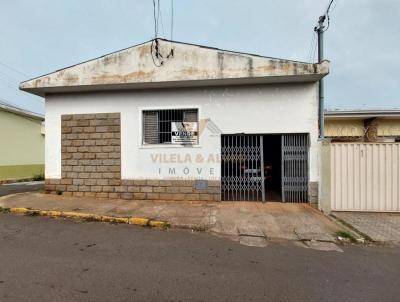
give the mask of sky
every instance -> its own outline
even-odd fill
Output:
[[[149,40],[154,37],[153,6],[152,0],[17,0],[13,1],[1,0],[0,21],[0,100],[40,113],[44,113],[44,99],[18,90],[18,82],[37,76]],[[327,109],[383,109],[400,108],[400,97],[399,93],[400,47],[400,0],[334,0],[330,15],[330,27],[325,33],[325,59],[331,60],[331,70],[325,81],[325,100]],[[326,9],[330,0],[174,0],[173,39],[178,41],[267,56],[302,61],[313,60],[313,29],[319,17]],[[163,26],[160,30],[160,37],[170,38],[171,14],[171,0],[160,0]]]

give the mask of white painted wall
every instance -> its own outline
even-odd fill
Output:
[[[315,83],[302,83],[298,84],[254,86],[216,87],[185,89],[170,89],[147,91],[132,91],[99,93],[46,95],[46,178],[61,178],[61,114],[75,114],[121,112],[121,171],[123,179],[134,179],[143,178],[152,179],[189,177],[194,178],[220,179],[220,163],[206,160],[201,162],[200,157],[207,159],[220,154],[220,137],[216,129],[220,129],[224,134],[243,133],[309,133],[311,142],[310,157],[310,181],[318,181],[318,108],[317,87]],[[200,137],[199,145],[194,147],[172,146],[143,146],[141,134],[141,109],[166,109],[168,108],[199,108],[200,128],[205,128]],[[192,162],[177,162],[179,155],[181,161],[190,158]],[[170,168],[175,170],[175,174],[168,173]]]

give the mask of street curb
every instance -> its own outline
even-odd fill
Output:
[[[139,217],[120,217],[104,215],[99,215],[95,214],[70,211],[39,210],[35,210],[33,209],[16,207],[14,208],[0,208],[0,212],[10,213],[17,214],[21,214],[29,216],[44,216],[58,218],[56,217],[79,219],[88,221],[103,222],[126,224],[159,228],[169,228],[170,224],[165,221],[152,220],[147,218]]]
[[[33,182],[35,181],[33,177],[28,177],[30,178],[24,178],[10,179],[0,180],[0,185],[6,184],[10,184],[24,182]],[[36,182],[44,181],[45,180],[40,180]]]

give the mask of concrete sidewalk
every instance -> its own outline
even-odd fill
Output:
[[[266,245],[268,239],[280,239],[319,242],[335,242],[335,232],[343,228],[337,225],[316,210],[305,204],[262,203],[248,202],[220,202],[216,203],[204,202],[164,202],[115,200],[86,198],[77,198],[39,193],[23,193],[0,197],[0,208],[22,207],[40,210],[69,211],[78,211],[84,213],[122,217],[141,217],[169,222],[172,227],[181,227],[209,231],[221,235],[231,236],[237,239],[243,244],[260,246]]]
[[[332,212],[333,215],[346,223],[350,225],[360,233],[361,233],[368,237],[373,241],[381,243],[385,243],[393,245],[400,245],[400,213],[383,213],[361,212]]]

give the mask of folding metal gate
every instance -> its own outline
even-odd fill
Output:
[[[265,177],[263,135],[251,135],[239,134],[237,135],[222,135],[221,166],[222,200],[237,201],[265,201]],[[282,202],[308,202],[308,154],[309,142],[307,134],[281,134],[281,176]]]
[[[308,202],[308,156],[309,142],[307,134],[282,134],[282,149],[281,153],[282,157],[282,182],[281,180],[282,188],[282,202]]]
[[[221,167],[222,195],[222,200],[239,201],[265,201],[264,179],[263,158],[263,137],[259,135],[222,135],[222,148],[221,153],[222,163]]]

